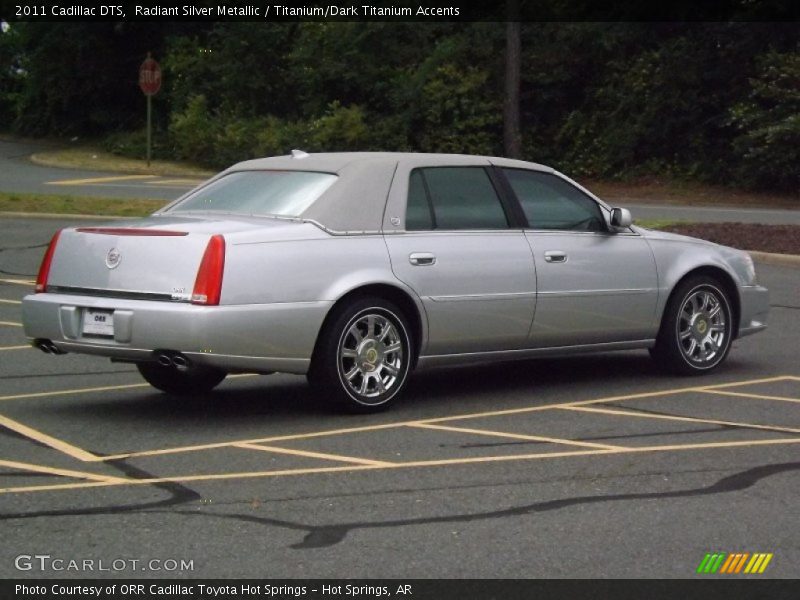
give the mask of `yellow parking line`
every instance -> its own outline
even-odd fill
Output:
[[[251,450],[255,450],[305,457],[351,463],[355,464],[389,466],[394,463],[384,461],[374,460],[331,454],[269,446],[245,443],[235,443],[234,447]]]
[[[110,476],[105,476],[97,474],[80,471],[61,469],[41,465],[12,461],[0,460],[0,467],[5,467],[11,469],[31,472],[51,474],[57,476],[78,478],[101,482],[126,483],[128,479]]]
[[[752,385],[775,382],[790,379],[800,379],[800,378],[787,375],[781,375],[772,377],[749,380],[704,386],[701,387],[702,390],[717,389],[747,385]]]
[[[135,384],[131,384],[104,386],[87,388],[81,388],[41,392],[28,393],[4,396],[0,396],[0,401],[7,401],[23,399],[48,397],[70,395],[79,395],[89,393],[150,387],[149,383],[139,383]],[[234,379],[246,377],[252,377],[256,374],[246,374],[229,375],[226,379]]]
[[[328,436],[362,432],[367,432],[400,427],[414,422],[402,422],[347,428],[299,434],[292,434],[272,437],[211,443],[149,450],[105,456],[102,460],[114,460],[137,457],[150,456],[208,450],[228,447],[238,444],[259,444],[284,441],[299,440]]]
[[[163,483],[184,483],[252,478],[258,478],[374,470],[385,470],[442,466],[452,466],[498,462],[508,462],[583,456],[628,454],[707,449],[736,448],[755,446],[795,444],[800,443],[800,438],[783,438],[768,440],[754,440],[640,447],[627,447],[616,450],[580,450],[552,453],[475,457],[394,463],[387,465],[350,465],[330,467],[305,468],[269,471],[176,476],[160,478],[134,479],[130,478],[117,482],[97,482],[9,488],[0,488],[0,493],[13,493],[70,490],[94,487],[125,485],[147,485]]]
[[[800,429],[736,422],[708,419],[689,417],[643,413],[621,410],[592,408],[586,407],[559,407],[563,410],[604,414],[619,416],[644,418],[710,424],[714,424],[721,425],[786,433],[795,433],[800,434]]]
[[[270,477],[284,475],[300,475],[322,473],[333,473],[380,469],[385,467],[366,465],[343,465],[339,466],[283,470],[279,471],[247,472],[232,474],[216,474],[192,476],[194,481],[209,481],[242,478],[249,478]],[[121,485],[122,483],[102,481],[97,482],[62,484],[0,488],[0,494],[9,493],[36,492],[80,489]],[[131,485],[147,485],[170,482],[188,481],[181,477],[175,478],[128,479],[123,483]]]
[[[5,321],[0,321],[0,325],[5,326],[18,327],[22,327],[21,323]]]
[[[30,349],[33,347],[29,345],[16,345],[18,346],[14,346],[0,347],[0,351],[9,351],[13,350]]]
[[[6,401],[33,398],[51,397],[55,396],[74,395],[97,392],[118,390],[122,390],[138,388],[149,387],[147,383],[105,386],[89,388],[84,388],[28,393],[4,396],[0,396],[0,401]]]
[[[90,453],[75,446],[46,434],[0,414],[0,427],[4,427],[68,455],[82,461],[89,461],[98,460],[98,457]]]
[[[444,422],[454,420],[468,419],[526,413],[557,408],[564,406],[578,406],[602,403],[607,403],[656,397],[721,388],[762,383],[767,383],[785,380],[788,376],[778,376],[769,378],[698,387],[696,386],[670,389],[653,392],[645,392],[633,394],[606,397],[592,400],[510,409],[483,412],[479,413],[465,414],[424,420],[427,423]]]
[[[235,443],[267,443],[364,432],[401,427],[413,424],[424,423],[428,424],[471,419],[550,410],[561,407],[578,406],[664,396],[715,388],[716,386],[708,386],[701,388],[692,386],[658,391],[607,397],[583,401],[550,404],[538,406],[473,413],[460,414],[446,417],[410,421],[394,422],[372,425],[270,437],[184,446],[141,451],[108,456],[103,460],[112,460],[142,456],[149,456],[206,450],[227,447]],[[719,385],[730,386],[785,380],[789,376],[778,376],[773,378],[730,383]]]
[[[708,442],[688,444],[633,447],[626,448],[624,452],[646,453],[651,452],[672,451],[702,449],[727,448],[772,445],[783,445],[800,443],[800,437],[794,437],[790,438],[784,438],[752,440],[717,442]]]
[[[132,180],[143,180],[156,178],[156,175],[128,175],[124,176],[114,176],[94,178],[57,180],[58,181],[45,182],[49,185],[69,186],[74,185],[88,184]]]
[[[503,437],[513,439],[533,441],[601,449],[622,449],[623,447],[557,438],[519,434],[479,429],[464,428],[430,424],[423,421],[407,425],[410,427],[439,430],[480,435],[484,435],[494,437]]]
[[[14,279],[4,278],[0,278],[0,283],[6,283],[19,285],[32,286],[35,284],[35,281],[31,280]]]
[[[700,390],[704,393],[746,398],[769,400],[778,401],[797,403],[800,403],[800,399],[781,396],[764,395],[758,394],[739,392],[734,392],[719,390]]]
[[[0,299],[0,303],[4,304],[8,304],[21,305],[22,301],[4,299]]]

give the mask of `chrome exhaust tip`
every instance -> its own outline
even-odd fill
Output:
[[[180,370],[184,370],[188,369],[190,365],[190,361],[182,354],[179,353],[172,357],[172,363],[176,368]]]
[[[59,348],[50,340],[46,339],[38,339],[33,342],[34,347],[38,348],[43,352],[47,354],[58,355],[62,355],[67,353]]]
[[[191,367],[191,362],[185,355],[176,351],[167,350],[163,351],[160,351],[155,354],[155,359],[163,368],[174,368],[181,371],[185,371]]]

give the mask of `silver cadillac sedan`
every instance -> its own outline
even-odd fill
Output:
[[[724,360],[734,339],[765,329],[769,305],[767,289],[757,285],[753,262],[747,253],[696,239],[633,226],[627,209],[613,208],[570,179],[546,166],[501,158],[458,155],[397,153],[336,153],[312,155],[294,150],[291,155],[242,162],[228,169],[146,219],[91,227],[66,228],[55,234],[44,257],[34,291],[23,302],[25,332],[35,346],[50,354],[85,353],[133,363],[149,383],[170,395],[209,392],[231,372],[302,373],[327,396],[355,412],[385,409],[402,392],[411,370],[436,366],[626,349],[647,349],[661,366],[686,375],[710,372]]]

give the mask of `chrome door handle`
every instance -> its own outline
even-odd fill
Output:
[[[430,253],[421,253],[413,253],[409,255],[409,261],[411,265],[418,266],[427,266],[432,265],[436,263],[436,258],[434,254]]]
[[[567,254],[562,251],[546,251],[544,254],[545,261],[552,263],[563,263],[567,261]]]

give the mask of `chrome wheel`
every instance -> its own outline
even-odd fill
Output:
[[[727,349],[729,333],[728,318],[729,311],[723,295],[710,286],[704,286],[689,293],[685,299],[680,309],[676,323],[678,344],[681,352],[685,359],[695,366],[701,368],[712,366],[721,359]]]
[[[414,357],[414,349],[407,316],[393,303],[383,298],[355,297],[334,307],[322,331],[313,355],[308,374],[309,381],[316,390],[347,411],[357,413],[375,412],[387,409],[401,393],[407,381]]]
[[[337,360],[340,378],[350,394],[363,403],[370,404],[383,402],[386,397],[403,379],[406,371],[404,346],[406,338],[389,318],[377,312],[365,311],[353,318],[346,327],[338,345]]]
[[[732,309],[731,299],[725,285],[714,278],[699,274],[687,277],[675,287],[666,305],[660,329],[654,346],[650,351],[652,356],[661,367],[673,373],[689,375],[698,375],[711,372],[726,358],[733,340],[736,316]]]

